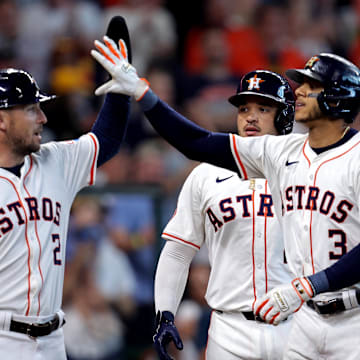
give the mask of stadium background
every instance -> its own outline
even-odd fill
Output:
[[[129,0],[0,0],[0,67],[21,67],[33,73],[43,91],[58,95],[57,99],[43,107],[49,118],[43,141],[59,140],[75,138],[90,129],[103,100],[92,95],[95,88],[107,78],[89,54],[94,39],[101,39],[111,16],[122,15],[127,19],[132,43],[134,64],[140,75],[145,76],[160,97],[201,126],[218,131],[235,131],[236,110],[226,100],[234,91],[241,75],[256,68],[266,68],[283,74],[286,68],[302,67],[310,56],[320,52],[333,52],[346,57],[360,66],[360,0],[290,0],[286,1],[256,0],[199,0],[195,1]],[[154,322],[153,293],[153,276],[162,242],[159,235],[175,209],[177,194],[186,176],[197,163],[188,160],[157,136],[134,102],[125,142],[119,154],[98,170],[96,187],[82,192],[75,201],[72,211],[68,242],[63,307],[68,316],[64,331],[69,360],[157,359],[151,344]],[[210,311],[203,299],[209,272],[206,249],[202,249],[193,262],[184,301],[180,308],[176,321],[185,345],[184,352],[174,354],[178,360],[203,360]],[[353,127],[360,127],[358,119]]]

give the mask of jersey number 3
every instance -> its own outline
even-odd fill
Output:
[[[332,260],[336,260],[341,258],[347,251],[347,242],[346,235],[342,230],[336,229],[331,229],[328,231],[329,237],[330,238],[334,238],[336,235],[336,238],[334,242],[334,246],[340,250],[336,253],[332,251],[329,252],[329,259]]]

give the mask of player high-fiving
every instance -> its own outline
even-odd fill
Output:
[[[136,88],[125,88],[122,92],[140,99],[140,105],[156,131],[174,146],[191,159],[223,167],[236,172],[244,179],[264,177],[268,179],[277,216],[281,219],[288,262],[295,279],[287,286],[275,289],[255,304],[255,313],[260,315],[265,321],[276,324],[291,313],[296,312],[285,359],[305,358],[318,359],[325,353],[331,358],[360,358],[360,348],[355,346],[360,329],[360,313],[358,289],[360,278],[360,249],[358,233],[360,229],[360,168],[356,160],[360,157],[360,134],[349,126],[359,112],[360,96],[360,69],[342,57],[332,54],[324,53],[310,58],[304,69],[293,69],[287,75],[300,84],[296,92],[295,120],[308,128],[308,134],[291,134],[287,136],[265,136],[245,139],[239,136],[210,132],[193,124],[165,104],[149,89],[145,89],[135,72],[129,75],[123,70],[117,79],[124,85],[130,76],[135,76],[138,82]],[[320,337],[325,339],[320,349],[317,341]]]
[[[1,188],[0,225],[0,317],[1,321],[0,344],[0,359],[41,359],[66,360],[66,356],[63,336],[64,314],[61,308],[62,304],[66,241],[71,205],[78,191],[84,187],[95,183],[96,168],[116,154],[122,141],[129,111],[130,100],[128,96],[113,94],[106,95],[105,103],[91,131],[75,141],[41,143],[43,128],[48,121],[40,106],[43,102],[52,100],[55,96],[47,95],[40,90],[34,78],[25,70],[9,68],[0,70],[0,184]],[[126,23],[117,19],[109,25],[114,40],[127,34]]]

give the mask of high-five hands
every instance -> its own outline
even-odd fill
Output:
[[[125,43],[121,38],[119,41],[119,46],[117,46],[113,40],[106,36],[103,36],[104,44],[96,39],[94,43],[97,50],[91,50],[91,54],[96,61],[98,61],[111,76],[112,79],[103,84],[95,90],[95,95],[103,95],[107,93],[117,93],[135,97],[138,102],[141,99],[149,89],[149,83],[144,79],[139,77],[136,70],[128,61],[127,49]]]
[[[300,309],[303,303],[309,300],[314,296],[314,292],[310,283],[306,277],[294,279],[290,284],[281,285],[273,289],[258,299],[256,301],[254,305],[254,313],[256,317],[259,317],[266,322],[270,324],[277,325],[284,320],[290,315]]]

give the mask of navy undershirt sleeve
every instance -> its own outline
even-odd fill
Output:
[[[174,110],[161,100],[150,90],[140,102],[146,116],[154,128],[164,139],[190,159],[201,162],[205,162],[234,171],[238,173],[238,169],[232,154],[230,145],[229,134],[211,132],[198,126]],[[150,109],[147,109],[149,102],[149,98],[152,103]]]
[[[171,108],[167,104],[162,101],[150,90],[140,102],[140,104],[151,124],[160,135],[186,156],[191,159],[227,168],[234,171],[238,171],[236,164],[231,152],[228,134],[216,133],[210,132],[194,124]],[[350,286],[360,281],[360,244],[330,267],[309,277],[315,289],[316,293],[338,290],[345,287]],[[353,136],[353,132],[349,132],[349,136]]]
[[[99,152],[97,164],[98,168],[100,166],[114,156],[118,152],[126,131],[130,110],[130,97],[123,95],[108,93],[106,97],[98,116],[91,130],[97,137],[99,144]]]
[[[308,277],[314,286],[316,293],[319,293],[329,291],[336,291],[345,287],[351,286],[359,282],[360,282],[360,244],[359,244],[349,252],[343,256],[335,263],[331,266],[320,272]]]

